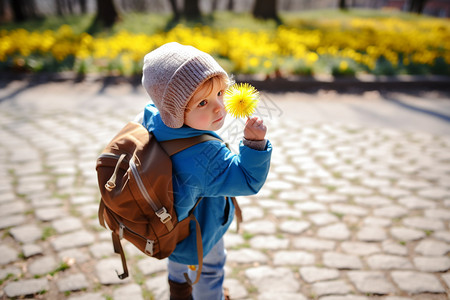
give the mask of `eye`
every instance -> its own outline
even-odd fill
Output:
[[[221,91],[219,91],[217,95],[220,96],[222,96],[224,92],[222,89]]]
[[[207,100],[202,100],[198,105],[198,107],[202,107],[206,105],[208,103]]]

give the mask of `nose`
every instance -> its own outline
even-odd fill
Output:
[[[223,107],[225,107],[223,102],[221,98],[220,100],[219,97],[215,100],[216,104],[214,108],[214,112],[219,112],[225,108]]]

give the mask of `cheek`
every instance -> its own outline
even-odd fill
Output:
[[[210,119],[207,114],[197,113],[194,112],[187,115],[185,121],[187,125],[196,129],[204,129],[204,127],[209,125],[211,120]]]

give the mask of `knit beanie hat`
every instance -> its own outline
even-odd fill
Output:
[[[223,69],[210,55],[191,46],[185,46],[175,42],[171,42],[160,47],[147,54],[144,58],[142,84],[159,111],[164,124],[172,128],[179,128],[183,126],[184,120],[185,109],[194,92],[203,82],[212,77],[219,74],[228,75]]]

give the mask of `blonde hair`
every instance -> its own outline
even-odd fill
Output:
[[[222,73],[216,75],[209,78],[199,85],[192,95],[191,98],[188,102],[185,109],[185,113],[190,111],[191,109],[191,102],[193,97],[199,90],[204,89],[204,94],[207,95],[212,92],[215,86],[220,85],[225,85],[225,89],[226,89],[233,84],[233,80],[229,77],[226,75]]]

